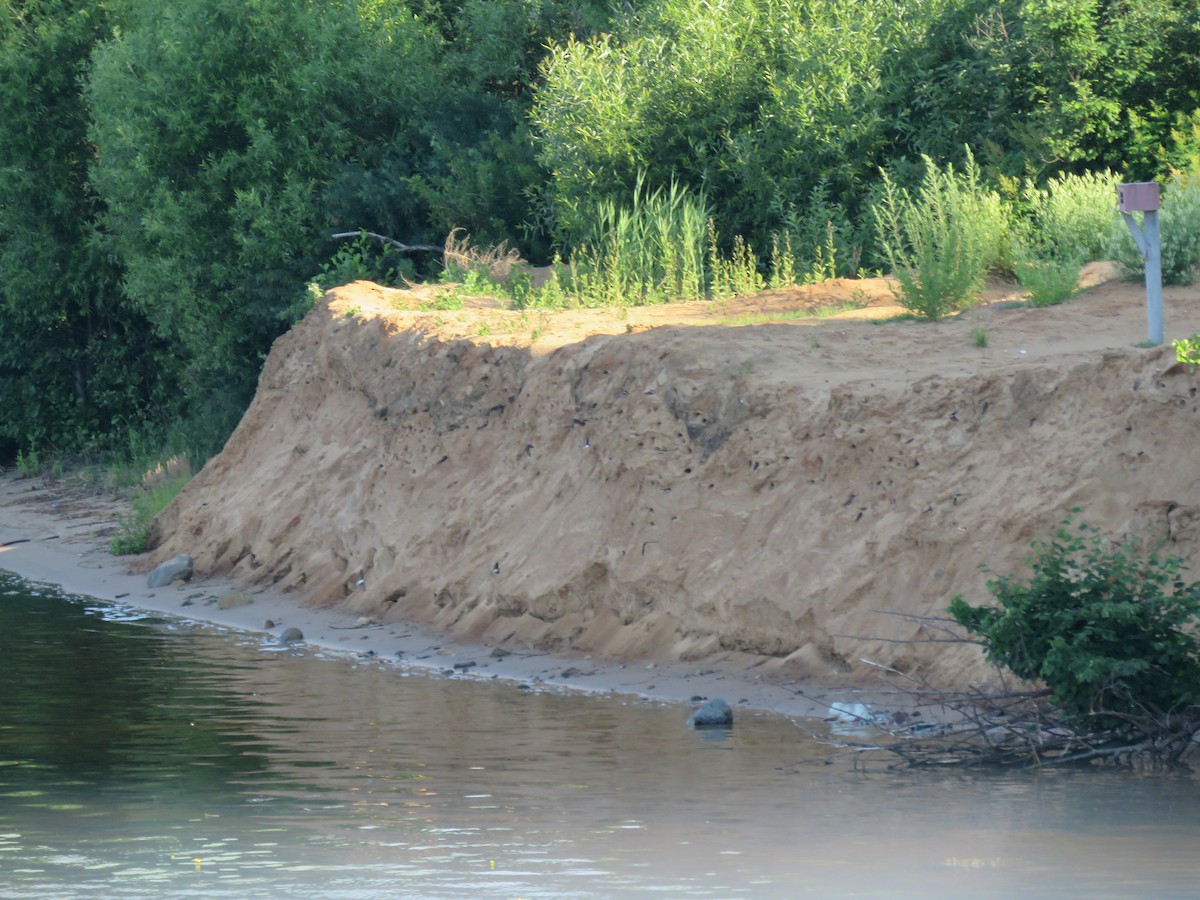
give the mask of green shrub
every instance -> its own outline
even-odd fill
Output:
[[[1028,210],[1029,224],[1027,243],[1036,257],[1045,260],[1072,260],[1079,263],[1106,258],[1111,248],[1114,232],[1122,226],[1116,207],[1117,185],[1121,177],[1110,171],[1078,175],[1064,174],[1052,179],[1041,187],[1028,180],[1022,192],[1022,198]]]
[[[977,167],[971,157],[961,174],[948,165],[943,171],[925,156],[925,175],[914,194],[895,184],[886,170],[882,171],[883,192],[871,208],[879,244],[900,286],[897,294],[901,304],[914,313],[934,320],[972,304],[989,268],[1003,257],[1007,230],[999,196],[982,188]]]
[[[869,236],[852,222],[845,205],[833,199],[830,183],[823,179],[802,200],[789,202],[782,217],[782,229],[793,251],[794,261],[793,268],[803,283],[814,283],[838,277],[854,276],[859,269],[863,251],[863,245]]]
[[[40,454],[35,447],[31,446],[26,450],[18,451],[15,462],[18,473],[24,478],[34,478],[42,473],[43,465]]]
[[[409,260],[393,247],[361,235],[354,240],[341,246],[323,266],[319,274],[313,280],[325,290],[359,280],[367,280],[386,286],[396,286],[404,278],[411,280],[415,277],[415,272]]]
[[[771,233],[785,231],[788,207],[808,196],[814,185],[826,184],[832,201],[858,196],[885,142],[880,69],[907,30],[895,3],[775,0],[712,3],[708,0],[663,0],[642,4],[607,35],[555,44],[547,57],[532,114],[539,163],[552,174],[543,196],[556,238],[570,242],[587,229],[586,212],[597,189],[629,195],[640,171],[659,184],[674,177],[695,191],[703,188],[726,241],[739,234],[752,246],[769,247]],[[793,247],[802,254],[810,244],[793,235]],[[822,241],[826,219],[814,222]]]
[[[1183,563],[1176,557],[1139,556],[1129,545],[1108,549],[1096,530],[1067,518],[1049,541],[1033,543],[1032,578],[1027,583],[1006,575],[987,583],[998,605],[972,607],[959,595],[953,600],[949,611],[958,623],[982,639],[988,657],[1023,680],[1042,682],[1051,692],[1052,702],[1084,730],[1126,732],[1160,725],[1200,700],[1200,651],[1195,630],[1200,609],[1200,583],[1185,584],[1182,579]]]
[[[1190,338],[1174,340],[1172,344],[1178,362],[1186,364],[1191,372],[1195,372],[1200,365],[1200,334],[1193,334]]]
[[[1029,301],[1032,306],[1045,307],[1063,303],[1077,293],[1079,288],[1080,265],[1077,259],[1052,257],[1039,259],[1031,256],[1022,255],[1015,262],[1015,273],[1023,286],[1030,294]]]
[[[1162,280],[1164,284],[1190,285],[1195,277],[1195,268],[1200,262],[1200,174],[1178,174],[1165,185],[1159,217]],[[1115,254],[1123,277],[1133,279],[1144,278],[1144,258],[1125,228],[1121,230],[1115,243]]]

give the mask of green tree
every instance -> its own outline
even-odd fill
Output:
[[[17,3],[6,0],[0,4],[0,457],[10,455],[19,445],[70,451],[124,437],[131,424],[155,413],[172,385],[172,372],[164,366],[162,348],[152,339],[147,321],[131,307],[120,290],[121,268],[92,241],[94,222],[104,209],[87,181],[93,149],[88,139],[88,111],[80,91],[92,49],[111,27],[109,3],[50,0]]]
[[[300,0],[127,0],[118,31],[96,50],[88,92],[98,157],[92,180],[106,204],[102,219],[106,247],[125,266],[124,289],[133,303],[181,358],[191,416],[210,432],[210,444],[222,440],[246,404],[269,343],[287,326],[304,282],[332,252],[331,231],[365,228],[404,238],[421,237],[429,212],[411,181],[430,152],[419,126],[427,108],[440,102],[436,38],[402,4],[345,0],[318,5]]]
[[[924,34],[900,60],[891,84],[897,146],[951,160],[946,154],[967,141],[977,149],[984,164],[1012,176],[1111,168],[1141,178],[1160,176],[1199,148],[1189,128],[1200,106],[1200,12],[1192,0],[1006,0],[946,0]]]
[[[573,241],[586,232],[596,204],[612,197],[627,203],[641,174],[653,188],[677,181],[711,202],[720,234],[744,236],[763,248],[821,184],[841,203],[855,200],[881,149],[880,85],[883,62],[903,33],[895,4],[881,0],[742,0],[719,4],[698,0],[663,0],[624,22],[619,34],[556,44],[544,65],[545,83],[533,105],[540,160],[550,174],[546,197],[560,240]]]
[[[535,157],[528,116],[548,43],[568,35],[585,36],[600,31],[611,23],[611,4],[601,0],[468,0],[464,3],[418,0],[414,8],[442,37],[439,78],[450,86],[439,103],[427,107],[422,125],[431,153],[414,184],[429,208],[431,228],[443,236],[454,228],[463,228],[477,244],[523,241],[526,255],[549,259],[548,229],[541,227],[536,203],[545,174]]]

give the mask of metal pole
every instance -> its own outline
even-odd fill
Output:
[[[1153,346],[1161,345],[1164,339],[1160,236],[1157,210],[1145,210],[1143,214],[1143,221],[1140,226],[1129,211],[1120,211],[1129,231],[1143,257],[1146,289],[1146,302],[1148,329],[1148,343]]]
[[[1148,330],[1148,340],[1153,346],[1163,344],[1164,336],[1161,254],[1158,211],[1145,211],[1143,220],[1146,294]]]

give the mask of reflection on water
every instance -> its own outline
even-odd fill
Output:
[[[0,897],[618,897],[973,896],[1183,897],[1193,895],[1200,865],[1194,861],[1200,797],[1195,780],[1091,773],[993,777],[859,773],[781,718],[744,713],[723,741],[684,728],[688,710],[404,673],[378,663],[262,646],[251,637],[213,633],[25,585],[0,573]]]

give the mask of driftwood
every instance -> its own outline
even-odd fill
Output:
[[[345,239],[361,237],[369,237],[394,247],[401,252],[428,252],[443,253],[445,248],[442,246],[421,244],[407,245],[390,237],[373,232],[362,230],[358,231],[335,233],[330,236],[334,239]]]
[[[852,737],[836,725],[829,735],[808,732],[816,740],[853,753],[856,767],[870,757],[892,758],[891,768],[1033,768],[1096,765],[1158,770],[1183,766],[1195,750],[1200,729],[1200,707],[1192,706],[1166,711],[1141,707],[1137,715],[1105,709],[1104,698],[1119,696],[1127,702],[1117,682],[1102,693],[1090,715],[1072,720],[1052,705],[1050,689],[1010,685],[1004,672],[997,669],[995,683],[958,690],[938,689],[919,677],[867,659],[861,660],[879,671],[886,687],[877,693],[894,700],[894,713],[859,716]],[[981,643],[956,633],[953,619],[899,614],[938,636],[891,643]],[[843,724],[848,717],[844,710],[834,710]]]

